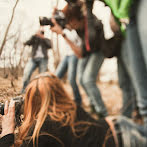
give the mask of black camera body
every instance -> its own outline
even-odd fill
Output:
[[[66,22],[65,16],[63,12],[61,10],[57,10],[55,14],[54,13],[54,18],[57,22],[62,28],[65,28]],[[39,17],[39,21],[41,26],[50,25],[52,28],[54,25],[51,20],[51,18],[43,17]]]
[[[79,0],[64,0],[68,2],[66,3],[75,3]]]
[[[24,100],[22,96],[18,96],[13,98],[12,98],[15,102],[15,114],[16,124],[19,125],[20,125],[21,119],[20,121],[20,116],[23,112],[22,107],[23,109]],[[0,114],[3,115],[4,115],[4,103],[0,103]]]

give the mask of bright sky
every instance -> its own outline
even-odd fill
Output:
[[[28,17],[31,17],[32,19],[40,16],[50,16],[53,9],[53,6],[55,6],[57,2],[56,0],[20,0],[18,5],[17,8],[17,12],[16,12],[17,14],[21,12],[22,13]],[[14,3],[14,0],[0,0],[0,24],[5,23],[5,21],[7,21],[10,16]],[[67,3],[63,0],[59,0],[59,1],[58,5],[61,10],[65,5]]]
[[[46,15],[50,15],[51,12],[53,8],[53,6],[55,6],[57,2],[57,0],[23,0],[24,2],[23,1],[24,9],[31,15],[38,16],[42,15],[42,16]],[[58,6],[60,7],[58,8],[63,8],[64,4],[65,6],[65,1],[63,0],[58,0],[59,2]]]
[[[22,27],[22,33],[23,39],[22,37],[22,42],[28,39],[31,35],[35,33],[38,28],[39,24],[38,18],[40,17],[38,16],[50,16],[53,9],[57,2],[57,0],[24,0],[20,0],[18,5],[17,8],[15,22],[12,26],[11,32],[10,34],[14,32],[20,27]],[[0,33],[1,31],[0,41],[1,41],[3,37],[3,33],[5,32],[5,29],[9,21],[11,16],[12,10],[15,0],[0,0]],[[110,38],[108,37],[111,36],[111,33],[109,25],[108,26],[109,20],[109,14],[110,10],[104,6],[103,4],[96,1],[96,3],[94,6],[93,12],[103,21],[104,25],[104,29],[106,32],[106,38]],[[59,9],[62,9],[66,4],[67,3],[63,0],[58,0],[59,1],[58,6]],[[49,31],[48,27],[47,26],[46,30],[48,36]],[[62,44],[62,49],[63,47],[63,42]]]
[[[13,31],[15,31],[15,28],[22,27],[22,30],[26,30],[26,33],[24,34],[24,38],[26,38],[34,33],[38,29],[39,25],[39,16],[45,16],[49,17],[57,3],[58,1],[58,8],[61,9],[66,5],[66,4],[65,0],[20,0],[15,14],[16,17],[14,23],[15,21],[15,25],[13,25]],[[6,27],[10,19],[15,0],[0,0],[0,30],[2,34]],[[101,19],[104,24],[104,28],[105,32],[106,32],[105,37],[108,38],[112,36],[112,33],[108,24],[109,22],[109,17],[110,11],[108,8],[104,7],[103,3],[96,1],[94,7],[93,11],[99,19]]]
[[[27,24],[31,23],[30,24],[34,23],[33,26],[37,21],[37,23],[39,22],[38,20],[39,16],[50,16],[54,7],[57,3],[58,1],[58,8],[61,9],[66,5],[66,4],[65,0],[20,0],[18,5],[17,8],[16,14],[17,14],[19,19],[18,23],[21,22],[24,24],[27,23]],[[13,6],[15,1],[13,0],[0,0],[0,24],[7,24],[9,19],[10,19],[11,14]],[[107,21],[109,16],[109,10],[105,8],[104,9],[104,5],[100,3],[99,4],[97,0],[94,9],[94,13],[101,19],[106,23],[105,20]]]

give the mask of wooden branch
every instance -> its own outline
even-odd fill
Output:
[[[16,0],[16,2],[13,8],[12,15],[9,23],[6,30],[4,38],[2,44],[0,48],[0,57],[2,52],[2,51],[5,45],[7,39],[7,35],[8,35],[11,24],[12,24],[15,13],[15,10],[17,5],[19,1],[20,0]]]

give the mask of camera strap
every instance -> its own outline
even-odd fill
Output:
[[[89,45],[89,40],[88,27],[88,21],[86,15],[85,18],[85,41],[86,49],[89,53],[91,51],[90,44]]]

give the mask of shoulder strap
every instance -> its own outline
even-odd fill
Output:
[[[85,43],[86,49],[89,53],[91,50],[89,40],[88,28],[88,24],[87,20],[88,22],[86,15],[85,18]]]

